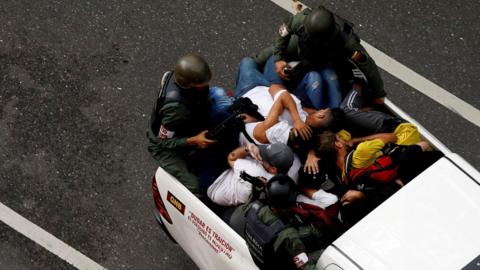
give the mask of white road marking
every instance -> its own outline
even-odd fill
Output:
[[[452,111],[458,114],[470,122],[480,127],[480,111],[471,105],[434,83],[382,52],[366,42],[362,40],[362,44],[374,60],[379,67],[420,92]]]
[[[397,61],[374,47],[368,43],[362,40],[362,44],[379,67],[423,94],[427,96],[465,119],[480,128],[480,110],[467,103],[461,99],[452,94],[448,91],[434,83]],[[293,14],[297,13],[295,6],[300,2],[291,0],[271,0],[272,2]]]
[[[105,268],[95,262],[46,231],[23,217],[5,205],[0,202],[0,220],[26,237],[32,240],[46,249],[77,268],[83,270],[105,270]]]

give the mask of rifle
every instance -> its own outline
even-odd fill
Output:
[[[265,181],[258,177],[255,177],[250,175],[246,172],[245,171],[241,171],[240,174],[240,178],[250,183],[254,186],[258,188],[262,189],[265,187],[266,183]]]
[[[244,130],[245,128],[243,120],[245,118],[240,114],[247,114],[255,118],[260,121],[265,121],[264,117],[258,112],[258,106],[254,104],[249,98],[240,97],[236,100],[233,103],[228,109],[231,114],[230,116],[218,125],[211,130],[207,131],[206,138],[215,140],[219,138],[222,133],[231,128],[240,128],[240,131],[242,131],[248,139],[250,137]],[[249,139],[250,142],[254,140]]]
[[[244,117],[238,114],[232,114],[218,125],[211,130],[208,131],[205,135],[207,139],[214,140],[218,139],[222,133],[226,130],[230,128],[240,127],[244,124],[243,121]]]

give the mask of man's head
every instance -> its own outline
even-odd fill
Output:
[[[312,10],[306,17],[304,21],[304,25],[306,33],[312,38],[318,41],[323,43],[327,43],[331,41],[338,33],[337,26],[335,22],[334,15],[324,7],[320,6]]]
[[[346,150],[347,147],[346,142],[341,139],[336,133],[329,131],[323,131],[319,136],[317,148],[315,150],[317,157],[323,160],[328,161],[332,161],[334,162],[337,158],[338,154],[341,149]]]
[[[177,62],[174,69],[174,79],[177,84],[181,87],[185,89],[196,88],[200,89],[208,87],[212,76],[211,71],[207,63],[204,59],[197,55],[193,54],[188,54],[181,57]]]
[[[292,207],[296,205],[297,189],[295,182],[288,176],[283,174],[279,174],[271,178],[268,182],[266,186],[265,191],[266,202],[270,207],[279,209],[283,209]]]
[[[286,174],[292,166],[294,159],[294,154],[292,150],[286,144],[280,143],[273,143],[275,144],[263,145],[258,146],[263,163],[263,167],[270,173],[275,175],[281,173]]]
[[[345,122],[346,118],[345,114],[343,110],[339,108],[332,108],[334,109],[326,108],[328,109],[323,109],[315,111],[315,112],[308,115],[305,123],[315,129],[331,130],[337,132],[342,129]]]

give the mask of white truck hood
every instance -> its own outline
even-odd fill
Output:
[[[467,163],[457,155],[453,154],[447,158],[443,158],[428,169],[373,211],[333,243],[333,247],[350,259],[361,269],[461,269],[471,262],[480,255],[480,174]],[[453,164],[452,160],[459,165]]]

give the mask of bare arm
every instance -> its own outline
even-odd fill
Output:
[[[279,117],[283,112],[286,108],[291,114],[292,118],[294,122],[295,130],[299,132],[303,139],[307,139],[311,137],[312,132],[309,126],[305,125],[305,124],[301,119],[299,115],[294,101],[288,92],[283,92],[280,96],[274,103],[267,116],[265,120],[257,125],[254,129],[253,134],[258,141],[262,143],[269,143],[269,142],[266,136],[266,131],[271,127],[279,122]]]
[[[239,147],[230,152],[227,158],[227,160],[231,168],[235,167],[234,166],[234,164],[237,159],[244,158],[249,155],[249,153],[247,147],[242,146],[240,147]]]
[[[295,102],[291,96],[288,91],[285,91],[279,96],[278,100],[282,103],[283,109],[287,109],[289,112],[291,116],[294,123],[299,122],[303,122],[300,117]],[[273,99],[277,93],[285,89],[283,85],[275,84],[268,89],[271,95]]]
[[[286,87],[282,84],[271,84],[271,85],[268,90],[270,94],[272,97],[273,99],[277,93],[281,91],[286,89]]]
[[[193,145],[198,147],[202,149],[206,148],[210,145],[216,142],[216,140],[211,140],[206,138],[206,134],[208,131],[209,130],[205,130],[194,136],[190,137],[188,137],[186,141],[188,145]]]
[[[278,119],[281,114],[282,113],[284,108],[282,104],[280,99],[275,102],[274,103],[267,116],[264,121],[256,125],[253,131],[253,135],[259,142],[264,143],[269,143],[269,142],[266,136],[266,131],[271,127],[277,123],[278,123]]]
[[[312,134],[311,128],[307,125],[305,123],[300,117],[298,110],[297,105],[292,97],[288,91],[284,91],[278,98],[282,103],[283,108],[287,110],[290,114],[292,118],[295,130],[295,134],[300,133],[301,139],[306,140],[310,138]],[[279,85],[277,84],[270,88],[269,91],[273,98],[280,91],[284,90],[283,85]]]

